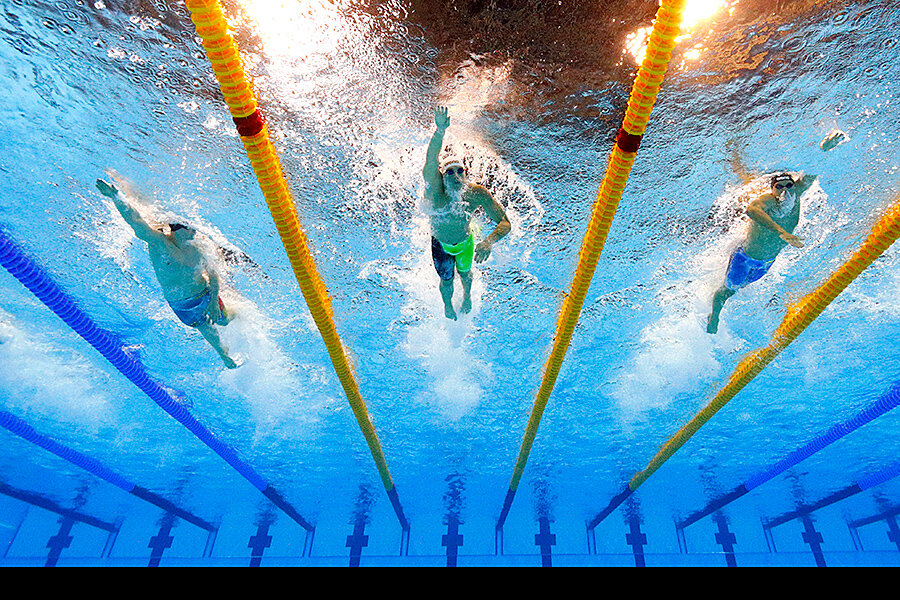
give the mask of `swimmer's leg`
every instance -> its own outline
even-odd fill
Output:
[[[471,270],[469,271],[459,272],[460,279],[464,290],[464,296],[460,310],[463,314],[468,314],[471,310],[472,306],[471,297],[471,288],[473,279]]]
[[[714,334],[717,332],[719,321],[719,316],[725,302],[737,292],[723,285],[716,292],[713,298],[712,305],[712,311],[708,318],[707,329],[707,333]]]
[[[449,319],[454,320],[458,319],[456,313],[452,306],[453,284],[453,278],[449,279],[441,279],[440,284],[440,292],[443,300],[445,311],[445,316]]]
[[[233,369],[240,366],[235,360],[231,358],[215,327],[210,323],[202,323],[194,327],[203,335],[212,348],[217,352],[227,368]]]

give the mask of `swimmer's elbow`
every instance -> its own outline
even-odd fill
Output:
[[[749,204],[746,209],[745,213],[752,218],[756,219],[765,214],[765,211],[757,200]]]

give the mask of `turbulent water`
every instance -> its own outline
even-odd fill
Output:
[[[282,164],[404,507],[415,524],[438,529],[450,503],[491,538],[590,213],[635,72],[643,28],[650,26],[656,2],[384,2],[244,0],[224,5]],[[531,523],[538,513],[580,528],[726,380],[739,358],[767,343],[790,303],[811,290],[851,254],[898,191],[897,53],[900,12],[898,2],[740,0],[695,23],[680,42],[600,261],[570,350],[539,431],[512,518]],[[183,398],[192,412],[325,531],[331,522],[341,537],[358,507],[376,504],[386,529],[393,518],[368,452],[298,287],[184,4],[159,1],[9,1],[0,10],[0,85],[8,91],[0,108],[5,134],[0,142],[0,225],[22,244],[99,324],[137,348],[148,372]],[[808,330],[645,485],[639,509],[664,521],[700,505],[871,402],[897,378],[900,260],[892,248],[843,293]],[[5,272],[0,273],[0,407],[139,483],[210,515],[250,521],[265,502],[221,461],[149,401]],[[475,271],[473,313],[455,322],[445,320],[429,251],[429,224],[421,208],[421,170],[437,104],[450,107],[449,146],[506,209],[513,231]],[[93,184],[109,168],[132,183],[130,194],[153,220],[181,219],[199,228],[227,278],[238,317],[222,334],[247,363],[228,372],[198,334],[180,324],[161,296],[145,248]],[[801,201],[801,249],[785,248],[766,277],[728,301],[717,336],[704,332],[709,303],[749,222],[742,209],[764,174],[780,167],[818,176],[818,182]],[[743,507],[750,522],[838,489],[883,466],[897,455],[896,416],[889,414],[771,483]],[[126,517],[134,505],[88,474],[10,435],[3,435],[0,481]],[[849,141],[825,153],[818,145],[834,128],[846,132]],[[494,225],[480,216],[475,237],[485,237]],[[858,501],[858,517],[875,511],[869,497]],[[739,162],[756,179],[746,185],[735,170]]]

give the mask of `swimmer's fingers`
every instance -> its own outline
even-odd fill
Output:
[[[117,189],[113,186],[100,179],[96,179],[96,185],[97,189],[105,196],[112,197],[116,195]]]
[[[805,247],[801,238],[792,234],[786,234],[781,236],[783,240],[794,247],[799,248]]]
[[[223,315],[218,305],[218,302],[214,300],[209,303],[208,307],[207,312],[212,321],[215,323],[221,320]]]
[[[448,114],[448,107],[439,106],[435,108],[434,114],[435,118],[435,122],[438,128],[442,129],[446,129],[449,125],[450,122]]]
[[[476,246],[475,253],[475,262],[480,263],[484,262],[490,255],[491,251],[491,246],[482,242]]]

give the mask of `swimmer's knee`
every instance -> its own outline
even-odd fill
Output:
[[[716,291],[715,296],[724,299],[728,299],[736,293],[736,290],[734,290],[725,285],[723,285]]]

